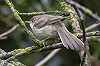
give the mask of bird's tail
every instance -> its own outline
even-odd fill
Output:
[[[79,50],[83,50],[84,46],[84,43],[71,33],[68,31],[63,22],[60,21],[56,23],[55,26],[59,35],[62,42],[64,46],[68,49],[70,49],[68,48],[75,50],[73,49]]]

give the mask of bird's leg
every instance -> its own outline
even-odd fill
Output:
[[[44,42],[48,39],[51,38],[52,34],[51,35],[41,41],[42,42],[44,47],[45,47],[45,46]]]
[[[57,39],[59,38],[55,38],[55,45],[57,43]]]

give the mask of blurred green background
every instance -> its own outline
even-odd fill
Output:
[[[52,10],[50,11],[58,10],[63,11],[59,4],[60,3],[56,0],[13,0],[13,5],[14,3],[15,9],[16,9],[21,13],[26,13],[36,11],[34,12],[44,11],[48,11]],[[1,40],[0,41],[0,48],[5,50],[7,52],[14,50],[14,49],[23,48],[34,45],[34,44],[30,39],[28,35],[23,31],[22,27],[18,27],[18,28],[8,35],[7,34],[8,38],[7,39]],[[56,54],[51,60],[44,65],[45,66],[79,66],[80,62],[80,58],[78,53],[75,51],[68,49],[65,48],[63,49]],[[12,12],[7,5],[4,0],[0,0],[0,34],[8,30],[14,26],[14,25],[18,24],[18,22],[14,17]],[[20,61],[28,66],[33,66],[41,60],[52,51],[50,50],[50,51],[41,52],[39,53],[35,53],[30,55],[26,55],[16,58]],[[95,13],[97,13],[100,17],[100,0],[75,0],[75,1],[84,6],[90,9]],[[93,56],[99,60],[96,62],[98,65],[100,58],[100,43],[94,42],[90,42],[89,45],[90,47],[90,51]],[[85,27],[87,27],[95,22],[96,21],[91,18],[83,14],[81,15],[84,17]],[[21,17],[23,20],[24,21],[28,21],[33,16],[21,16]],[[72,32],[72,29],[70,25],[67,21],[66,19],[64,22],[65,23],[67,28],[68,28],[68,30]],[[100,30],[100,26],[97,27],[89,31]],[[27,28],[30,30],[31,30],[28,23],[27,25],[26,23]]]

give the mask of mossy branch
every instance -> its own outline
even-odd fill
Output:
[[[62,12],[57,10],[55,11],[49,11],[45,12],[43,11],[39,12],[35,12],[25,13],[17,13],[20,15],[35,15],[44,14],[48,14],[52,13],[65,15],[70,15],[65,13],[67,12]]]
[[[18,13],[20,13],[15,9],[14,8],[14,7],[11,1],[7,0],[5,0],[5,1],[12,11],[13,12],[16,19],[16,21],[17,19],[24,30],[30,37],[32,41],[36,44],[40,46],[42,46],[42,42],[41,42],[38,40],[36,38],[32,32],[28,30],[24,22],[21,18]]]
[[[79,4],[74,1],[70,0],[71,1],[67,0],[66,2],[73,6],[75,6],[79,9],[85,14],[91,17],[99,22],[100,22],[100,17],[92,12],[91,10]]]
[[[73,28],[73,32],[75,33],[79,33],[81,31],[78,20],[77,21],[76,16],[71,7],[72,6],[68,4],[63,0],[58,0],[61,6],[66,13],[69,14],[68,21],[69,19],[69,22]]]

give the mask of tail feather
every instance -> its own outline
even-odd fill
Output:
[[[76,43],[75,45],[75,41],[74,41],[72,36],[69,32],[68,30],[64,29],[65,31],[65,35],[66,35],[65,39],[70,39],[69,40],[70,42],[68,43],[72,45],[72,46],[74,50],[74,47],[78,50],[76,47],[78,47]],[[66,38],[66,37],[67,37],[68,38]]]
[[[76,37],[68,31],[66,27],[64,26],[59,25],[59,23],[55,25],[56,28],[62,42],[64,46],[68,49],[70,49],[68,48],[75,50],[73,49],[79,50],[83,50],[84,45],[83,42]]]
[[[71,40],[71,42],[74,42],[72,44],[75,47],[75,49],[80,50],[83,49],[84,45],[83,42],[76,37],[72,34],[67,29],[65,29],[66,33],[69,34],[67,35],[69,38],[71,38],[70,40]],[[69,35],[69,36],[68,35]]]

